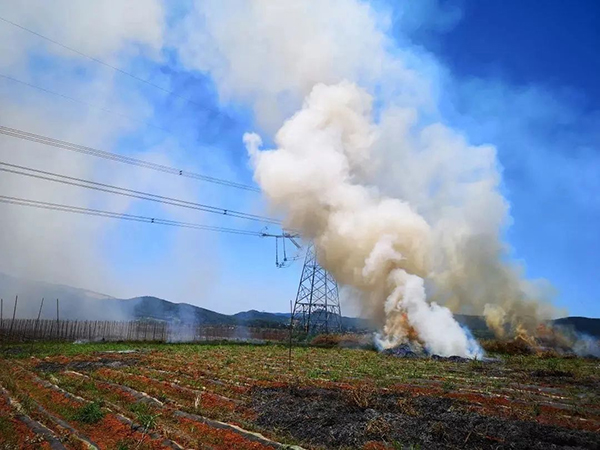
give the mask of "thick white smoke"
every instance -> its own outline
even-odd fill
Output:
[[[365,304],[382,329],[383,346],[392,346],[409,339],[418,341],[430,352],[446,356],[455,355],[474,357],[475,353],[466,333],[454,319],[448,309],[435,303],[427,303],[423,278],[429,274],[432,248],[432,231],[426,220],[405,201],[381,195],[376,186],[363,184],[361,180],[373,169],[371,152],[378,137],[378,128],[372,119],[372,97],[353,83],[343,82],[334,86],[317,85],[306,100],[303,109],[285,123],[276,136],[277,150],[259,151],[261,140],[256,134],[247,134],[244,138],[254,164],[256,179],[276,209],[285,213],[287,226],[301,231],[306,238],[314,240],[322,263],[341,283],[353,286],[360,292]]]
[[[256,134],[244,136],[253,160],[257,179],[275,209],[283,213],[289,225],[317,244],[320,262],[341,282],[359,292],[364,312],[382,328],[382,342],[392,345],[405,339],[419,341],[439,353],[473,354],[467,335],[453,320],[449,311],[483,315],[497,334],[532,332],[539,323],[553,314],[551,308],[541,301],[552,293],[546,284],[525,280],[520,267],[511,262],[502,236],[510,220],[508,203],[501,193],[501,175],[494,146],[471,146],[460,133],[439,122],[438,91],[443,87],[444,69],[427,54],[406,44],[398,45],[390,36],[391,16],[360,0],[309,1],[270,1],[198,0],[180,27],[179,51],[184,65],[211,74],[222,99],[248,103],[256,114],[256,124],[266,133],[277,130],[275,151],[258,151],[261,140]],[[281,127],[282,122],[300,108],[303,98],[305,106]],[[411,10],[409,1],[399,9],[408,14]]]

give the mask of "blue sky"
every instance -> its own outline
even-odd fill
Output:
[[[527,0],[521,1],[487,2],[462,1],[460,18],[449,29],[421,34],[414,39],[441,60],[462,88],[449,94],[447,118],[465,131],[474,142],[491,142],[498,147],[506,194],[511,204],[512,225],[507,233],[508,242],[512,245],[515,257],[524,261],[529,276],[548,278],[559,291],[558,303],[568,308],[571,314],[600,316],[598,267],[600,240],[597,230],[600,219],[600,198],[598,194],[600,174],[600,87],[597,75],[600,71],[600,3],[593,1],[562,2],[558,1],[539,2]]]
[[[495,144],[503,176],[502,190],[509,201],[512,224],[505,232],[512,256],[525,264],[527,276],[547,278],[558,290],[557,303],[574,315],[600,316],[599,282],[600,166],[600,4],[592,0],[539,2],[534,0],[430,2],[372,2],[373,9],[390,17],[389,36],[400,51],[407,49],[434,74],[437,118],[464,133],[473,144]],[[177,29],[193,6],[191,2],[179,5],[176,11],[165,2],[164,45],[154,45],[153,31],[140,30],[144,51],[134,52],[127,46],[109,50],[95,47],[83,36],[36,28],[42,25],[30,11],[16,13],[7,2],[0,10],[0,14],[93,54],[102,59],[115,58],[115,64],[177,94],[172,96],[84,59],[60,52],[23,32],[11,34],[11,42],[23,42],[25,59],[6,64],[6,71],[18,78],[141,119],[130,123],[119,118],[107,131],[93,133],[98,122],[115,121],[114,116],[100,111],[91,115],[88,133],[67,133],[82,113],[82,106],[0,79],[0,94],[19,114],[2,117],[2,124],[44,134],[52,133],[36,123],[50,117],[61,122],[53,136],[142,158],[156,158],[164,163],[249,184],[253,180],[242,138],[245,131],[258,130],[268,143],[273,131],[259,118],[249,99],[225,92],[221,73],[192,66],[177,48]],[[101,291],[117,296],[154,295],[226,312],[250,309],[285,311],[296,291],[302,263],[276,270],[273,240],[157,228],[142,224],[119,223],[90,231],[98,245],[88,249],[104,267],[100,276],[87,270],[69,274],[45,270],[28,275]],[[140,189],[261,214],[269,213],[260,195],[199,182],[174,180],[163,174],[155,179],[142,172],[116,172],[113,166],[99,164],[91,173],[119,179]],[[263,225],[177,211],[176,219],[258,230]],[[163,207],[136,201],[127,206],[127,213],[162,216],[173,213]],[[23,276],[32,263],[0,268]],[[105,199],[93,197],[91,204],[105,205]],[[78,265],[82,256],[66,255]],[[1,30],[11,26],[0,22]]]

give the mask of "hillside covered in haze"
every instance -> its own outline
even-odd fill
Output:
[[[33,318],[37,317],[42,297],[46,298],[42,312],[42,318],[50,319],[56,317],[56,299],[59,298],[60,314],[61,319],[74,320],[153,320],[184,324],[227,325],[237,325],[263,327],[287,327],[290,319],[290,313],[276,313],[252,310],[229,315],[185,303],[177,303],[151,296],[144,296],[127,299],[120,299],[83,289],[49,283],[28,281],[0,273],[0,297],[4,299],[3,318],[11,317],[13,309],[15,296],[19,295],[16,318]],[[579,332],[600,338],[600,318],[567,317],[553,321],[558,325],[574,329]],[[456,318],[462,325],[467,327],[477,336],[482,337],[491,335],[482,317],[457,314]],[[343,317],[343,326],[346,331],[365,331],[370,329],[368,321],[359,318]]]

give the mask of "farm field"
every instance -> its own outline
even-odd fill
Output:
[[[288,361],[288,348],[282,345],[208,344],[163,344],[121,343],[87,344],[39,343],[4,347],[0,361],[0,449],[82,449],[87,448],[116,449],[263,449],[293,446],[305,448],[413,449],[458,448],[587,449],[600,448],[600,360],[591,359],[504,355],[496,362],[396,358],[369,350],[335,348],[293,347],[290,367]]]

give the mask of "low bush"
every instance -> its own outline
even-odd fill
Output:
[[[135,403],[128,408],[135,413],[136,420],[145,430],[149,430],[155,428],[157,418],[160,415],[152,411],[154,410],[145,403]]]
[[[320,334],[315,336],[310,342],[311,345],[321,347],[333,347],[356,348],[370,349],[374,348],[373,343],[372,335],[345,333],[347,334]]]
[[[518,337],[510,340],[498,340],[500,339],[486,340],[482,341],[481,345],[484,350],[489,353],[493,353],[513,355],[529,355],[535,352],[528,342]]]
[[[74,415],[74,419],[80,422],[88,424],[93,424],[99,422],[104,417],[104,413],[101,408],[101,404],[98,402],[92,402],[80,408]]]

